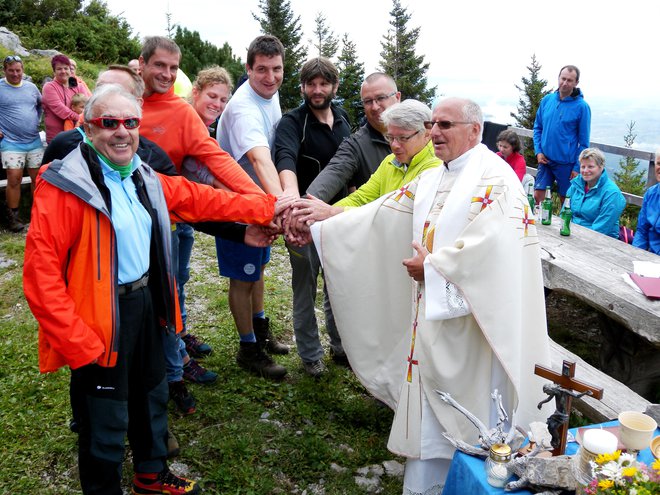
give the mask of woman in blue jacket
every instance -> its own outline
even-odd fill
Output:
[[[656,152],[655,165],[655,175],[659,183],[649,188],[645,194],[643,199],[643,203],[638,218],[637,231],[633,241],[633,245],[660,255],[660,150]]]
[[[609,178],[605,169],[605,156],[601,151],[595,148],[586,148],[579,154],[580,174],[572,180],[567,195],[571,200],[570,204],[573,214],[573,221],[577,224],[618,239],[619,235],[619,218],[626,205],[625,198],[616,184]]]

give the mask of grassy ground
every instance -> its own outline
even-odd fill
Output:
[[[205,493],[240,494],[284,494],[295,493],[360,494],[366,491],[355,484],[354,477],[358,469],[394,458],[385,448],[393,413],[369,397],[350,371],[329,363],[330,375],[318,382],[304,375],[296,352],[277,360],[289,369],[289,376],[279,384],[254,377],[238,368],[234,360],[238,345],[236,332],[228,310],[226,281],[217,276],[213,242],[206,236],[198,234],[193,255],[193,274],[189,285],[189,323],[192,331],[214,346],[214,354],[205,360],[205,365],[220,374],[217,384],[207,387],[191,386],[198,403],[198,410],[193,416],[181,417],[171,408],[171,426],[181,445],[181,456],[175,460],[173,469],[201,480]],[[37,328],[22,293],[22,261],[24,236],[0,232],[0,350],[3,362],[0,373],[0,493],[80,494],[77,476],[76,436],[69,431],[68,370],[40,376],[37,363]],[[267,272],[266,304],[275,332],[286,343],[293,345],[288,257],[282,244],[278,242],[273,251],[273,260]],[[401,493],[401,479],[383,475],[380,486],[383,494]],[[125,477],[131,477],[130,462],[126,462]],[[4,267],[3,260],[14,263]]]

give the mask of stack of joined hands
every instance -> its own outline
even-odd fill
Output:
[[[314,222],[326,219],[343,211],[342,207],[334,207],[310,195],[300,198],[292,195],[282,194],[276,201],[273,221],[267,226],[250,225],[247,229],[245,239],[247,244],[259,247],[264,247],[272,244],[279,234],[283,234],[288,243],[299,247],[304,246],[312,242],[310,227]]]

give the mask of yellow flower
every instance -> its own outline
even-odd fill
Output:
[[[660,472],[660,458],[658,459],[656,459],[652,465],[652,468],[656,471]]]
[[[624,477],[634,477],[638,470],[637,468],[633,466],[634,467],[627,467],[622,470],[622,473]]]
[[[621,453],[621,452],[622,451],[618,450],[612,453],[600,454],[596,457],[595,462],[600,465],[606,464],[607,462],[614,461],[618,460]]]
[[[614,481],[609,479],[605,479],[607,480],[600,480],[598,483],[598,487],[601,489],[608,489],[613,487],[614,485]]]

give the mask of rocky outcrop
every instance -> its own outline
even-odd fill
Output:
[[[0,44],[10,50],[13,54],[21,56],[29,56],[30,54],[21,44],[18,36],[9,30],[5,27],[0,27]]]

